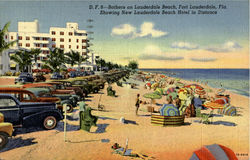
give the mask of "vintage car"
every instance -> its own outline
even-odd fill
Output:
[[[84,88],[88,90],[88,93],[98,93],[100,89],[99,86],[94,83],[90,82],[86,79],[83,79],[83,77],[78,77],[74,78],[69,78],[68,81],[71,81],[72,85],[73,86],[77,86],[82,88],[83,90]]]
[[[18,83],[33,83],[34,81],[34,79],[31,73],[23,72],[19,75],[19,77],[15,79],[15,84]]]
[[[58,121],[62,120],[63,118],[62,114],[57,108],[55,103],[49,102],[21,102],[16,98],[13,96],[9,94],[0,94],[0,111],[4,116],[5,122],[9,122],[13,124],[14,127],[24,127],[26,128],[32,126],[37,126],[42,127],[48,130],[54,129],[57,125]]]
[[[48,82],[40,82],[42,83],[37,83],[27,84],[23,85],[23,88],[49,88],[51,89],[51,93],[54,94],[73,94],[71,95],[75,94],[75,91],[71,89],[65,89],[61,88],[57,89],[57,86]]]
[[[43,74],[39,73],[40,74],[36,74],[34,77],[34,82],[45,82],[46,80],[46,78]]]
[[[58,93],[73,94],[74,94],[78,95],[81,99],[82,100],[86,99],[85,98],[85,94],[81,88],[79,87],[66,87],[62,82],[61,84],[60,80],[58,81],[53,81],[55,82],[50,81],[44,82],[43,83],[51,85],[57,90],[54,90]],[[53,91],[52,93],[54,93]]]
[[[99,87],[98,86],[94,86],[88,83],[87,80],[81,80],[81,79],[79,80],[75,78],[70,78],[66,80],[53,80],[53,82],[60,82],[64,84],[65,86],[70,87],[77,87],[81,88],[85,95],[85,97],[89,94],[93,92],[93,93],[97,93],[99,91]]]
[[[67,105],[67,113],[71,113],[72,112],[74,107],[76,107],[79,100],[80,99],[79,96],[75,95],[67,94],[52,94],[50,89],[48,88],[27,88],[24,90],[27,90],[33,93],[36,97],[41,98],[59,98],[61,101],[59,109],[62,111],[62,105],[65,104]]]
[[[83,79],[89,81],[87,82],[91,84],[92,85],[97,86],[100,88],[98,89],[103,89],[106,81],[105,79],[100,77],[101,76],[95,75],[89,75],[91,76],[78,77],[74,79]]]
[[[54,72],[51,77],[50,79],[64,79],[64,76],[57,72]]]
[[[9,137],[11,137],[13,133],[13,125],[11,123],[5,122],[4,121],[4,116],[1,112],[0,114],[0,150],[4,148],[7,144],[9,140]]]
[[[16,98],[21,102],[53,102],[57,104],[58,110],[59,108],[62,112],[63,110],[63,104],[66,104],[67,106],[67,113],[71,113],[73,111],[73,107],[71,103],[67,101],[61,101],[61,99],[57,97],[40,97],[34,94],[34,93],[38,94],[38,92],[33,91],[33,92],[21,88],[5,87],[0,87],[0,93],[9,94],[13,95]]]

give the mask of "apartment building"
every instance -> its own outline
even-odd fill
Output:
[[[9,55],[14,53],[15,50],[20,49],[33,49],[40,48],[42,52],[38,58],[37,67],[34,62],[32,68],[41,68],[43,62],[41,61],[47,59],[49,54],[49,50],[54,48],[58,48],[63,49],[65,54],[71,50],[77,51],[84,56],[88,55],[90,57],[87,62],[80,66],[86,69],[91,69],[95,68],[95,57],[93,53],[89,53],[88,49],[88,45],[87,32],[78,28],[78,23],[66,22],[66,28],[56,27],[50,27],[49,33],[39,33],[39,24],[37,19],[32,22],[18,22],[18,32],[9,32],[5,35],[5,39],[8,43],[8,41],[19,40],[10,50],[4,52],[0,60],[2,65],[0,68],[0,73],[2,70],[2,74],[7,71],[11,70],[12,71],[18,71],[18,65],[13,62],[9,60]]]

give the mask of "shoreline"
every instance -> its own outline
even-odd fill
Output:
[[[48,131],[35,129],[28,133],[21,129],[21,133],[16,136],[8,146],[9,150],[0,153],[0,157],[5,160],[13,159],[47,159],[49,160],[60,159],[91,159],[115,160],[122,159],[133,159],[116,154],[112,154],[111,146],[115,143],[119,143],[124,148],[127,137],[129,139],[128,148],[134,151],[140,152],[153,157],[157,160],[182,160],[189,159],[195,150],[199,149],[204,145],[210,145],[215,143],[223,145],[228,147],[238,154],[243,153],[249,155],[249,98],[244,96],[228,92],[231,98],[231,104],[237,106],[241,115],[233,117],[229,116],[217,116],[212,119],[215,124],[207,125],[195,122],[200,119],[198,117],[190,118],[185,118],[186,125],[175,127],[164,127],[152,125],[150,121],[151,116],[150,112],[144,111],[149,104],[141,105],[139,112],[139,116],[135,116],[135,98],[138,92],[142,95],[153,91],[145,89],[142,81],[133,80],[131,76],[129,80],[134,81],[140,84],[136,89],[131,89],[129,85],[123,84],[123,87],[119,87],[115,84],[112,84],[113,89],[116,90],[118,97],[113,97],[107,96],[106,86],[99,94],[91,94],[85,103],[96,109],[100,99],[100,104],[105,106],[105,112],[97,111],[93,111],[92,115],[100,116],[97,122],[97,127],[92,127],[90,133],[78,129],[79,120],[68,120],[67,129],[67,138],[70,142],[65,143],[63,140],[63,122],[61,122],[55,130]],[[121,116],[130,122],[127,124],[121,124],[120,120]],[[155,101],[159,104],[165,103],[165,96],[164,98]],[[237,156],[241,160],[247,160],[249,156]],[[150,101],[142,96],[141,96],[143,101]],[[212,93],[217,90],[212,87]],[[76,110],[70,116],[74,117]],[[37,142],[32,145],[31,142]],[[185,81],[189,83],[193,81]]]

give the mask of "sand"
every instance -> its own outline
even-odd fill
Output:
[[[52,160],[69,160],[73,159],[96,160],[137,159],[135,158],[125,157],[117,154],[113,154],[111,147],[114,143],[119,143],[123,148],[128,137],[128,148],[134,151],[146,154],[160,160],[182,160],[189,159],[194,151],[199,149],[204,145],[210,145],[215,143],[223,145],[232,149],[235,153],[244,155],[238,156],[239,159],[249,159],[249,147],[249,98],[247,97],[228,92],[231,98],[231,104],[238,107],[239,116],[232,117],[228,116],[219,116],[213,117],[213,124],[206,125],[198,122],[199,118],[185,118],[185,125],[178,127],[164,127],[151,125],[150,120],[151,114],[145,111],[149,104],[140,106],[139,116],[135,116],[135,102],[136,94],[139,93],[142,95],[151,91],[144,89],[142,83],[136,89],[132,89],[127,85],[123,85],[123,87],[119,87],[114,84],[112,85],[119,97],[111,97],[107,96],[106,87],[97,94],[91,94],[86,103],[93,108],[97,109],[99,99],[101,98],[100,103],[105,106],[105,111],[92,111],[93,115],[99,116],[97,123],[97,127],[92,127],[90,133],[79,129],[79,122],[77,118],[77,110],[71,114],[67,127],[68,127],[67,138],[68,142],[64,142],[63,122],[60,122],[56,129],[48,131],[35,128],[27,129],[19,129],[17,136],[12,138],[6,148],[0,152],[0,159],[9,160],[41,159]],[[130,122],[127,124],[121,124],[120,120],[121,116]],[[160,104],[165,103],[165,96],[161,99],[155,101]],[[0,83],[6,82],[6,79],[1,78]],[[143,101],[151,102],[148,99],[142,98]]]

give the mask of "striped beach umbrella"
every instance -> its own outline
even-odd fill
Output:
[[[219,144],[214,144],[212,145],[207,145],[202,147],[201,149],[194,151],[190,159],[191,160],[238,160],[234,152],[229,148]]]
[[[160,110],[160,115],[165,116],[179,116],[179,111],[177,107],[172,104],[163,104],[162,108]]]
[[[204,107],[212,109],[223,109],[224,107],[224,105],[218,103],[212,102],[205,102],[203,105]]]
[[[223,114],[225,115],[232,116],[236,116],[236,107],[232,106],[229,104],[225,104],[223,110]]]

